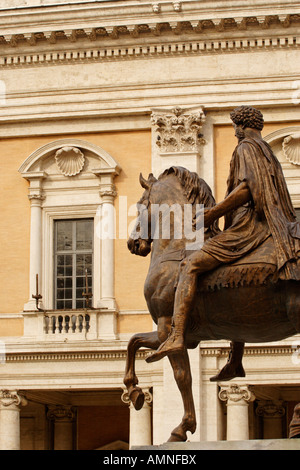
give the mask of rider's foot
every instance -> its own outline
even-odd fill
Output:
[[[212,382],[223,381],[228,381],[234,378],[239,377],[245,377],[245,372],[243,367],[241,363],[237,365],[229,362],[223,368],[218,374],[210,378],[211,383]]]
[[[161,359],[167,355],[172,354],[181,353],[185,350],[185,346],[183,337],[176,334],[174,330],[173,330],[165,342],[164,341],[156,351],[146,358],[146,362],[149,363],[155,362]]]

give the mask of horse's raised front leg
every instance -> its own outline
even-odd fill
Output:
[[[188,354],[187,350],[180,354],[169,355],[169,360],[173,369],[175,379],[183,400],[184,414],[181,422],[172,432],[168,442],[174,442],[179,441],[184,442],[187,438],[187,431],[194,433],[196,429],[196,419],[192,389],[192,379]]]
[[[123,381],[127,389],[130,399],[134,406],[136,410],[140,410],[144,403],[144,394],[141,389],[141,388],[137,386],[138,382],[138,379],[135,372],[135,356],[137,351],[142,347],[153,349],[157,349],[160,343],[157,331],[154,331],[146,333],[138,333],[133,336],[129,341],[127,348],[127,354],[125,374]]]

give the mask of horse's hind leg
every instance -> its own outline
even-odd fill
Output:
[[[129,397],[133,404],[136,410],[141,409],[144,403],[144,394],[141,389],[141,388],[137,386],[138,382],[138,379],[135,372],[135,355],[139,348],[144,347],[152,349],[156,349],[160,343],[157,331],[154,331],[146,333],[138,333],[133,336],[129,341],[127,348],[127,354],[125,374],[123,381],[128,391]]]
[[[181,423],[173,430],[169,439],[168,442],[177,441],[186,441],[187,437],[186,431],[194,433],[196,429],[196,419],[192,389],[192,379],[188,354],[187,349],[184,352],[179,354],[169,355],[169,359],[173,370],[175,379],[183,400],[184,410],[184,414]]]

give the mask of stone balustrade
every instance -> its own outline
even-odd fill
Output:
[[[108,340],[116,340],[116,321],[117,311],[109,309],[83,309],[81,310],[61,310],[37,311],[23,312],[24,324],[24,337],[31,338],[35,338],[41,341],[48,341],[81,340],[91,340],[95,339]]]

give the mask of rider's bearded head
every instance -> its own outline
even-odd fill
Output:
[[[249,128],[256,129],[260,131],[262,130],[264,125],[264,121],[262,113],[258,110],[250,106],[240,106],[235,109],[231,112],[230,117],[234,124],[242,129]]]

